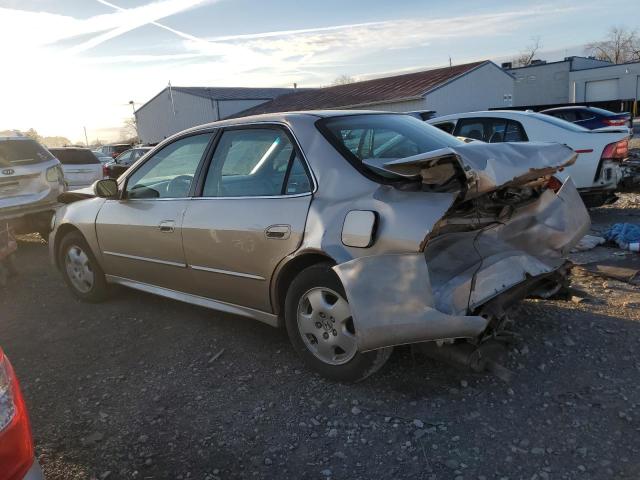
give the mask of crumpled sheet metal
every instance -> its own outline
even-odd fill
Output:
[[[480,335],[487,325],[487,320],[479,316],[453,316],[442,313],[434,308],[434,299],[432,295],[428,269],[423,254],[393,254],[363,257],[352,260],[334,267],[345,289],[348,300],[351,306],[359,351],[367,351],[384,347],[427,341],[457,338],[472,338]]]
[[[490,227],[481,232],[476,231],[445,234],[428,243],[425,253],[437,309],[448,314],[460,314],[479,306],[503,292],[532,276],[548,273],[560,267],[565,261],[565,256],[590,228],[590,217],[572,181],[568,179],[557,194],[547,190],[538,201],[522,209],[506,223]]]
[[[552,272],[565,264],[564,255],[579,241],[590,226],[589,216],[571,180],[567,180],[557,195],[549,190],[536,202],[524,208],[508,222],[482,230],[444,234],[429,242],[424,253],[375,255],[353,259],[333,267],[342,283],[351,306],[359,350],[364,351],[395,345],[456,338],[475,338],[486,328],[487,319],[466,314],[529,278]]]
[[[530,142],[493,144],[474,142],[463,145],[445,148],[426,153],[387,162],[381,167],[387,170],[406,177],[422,177],[426,183],[434,180],[428,170],[445,158],[456,158],[471,181],[466,199],[474,198],[503,187],[514,185],[523,184],[554,172],[575,162],[577,155],[572,149],[564,145],[553,143]],[[438,183],[442,183],[441,175],[437,175]]]

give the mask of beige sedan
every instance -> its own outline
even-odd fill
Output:
[[[117,180],[101,180],[88,190],[65,193],[60,200],[67,204],[57,212],[50,240],[51,255],[73,294],[87,301],[104,300],[112,283],[286,327],[293,346],[310,367],[331,379],[359,381],[382,367],[395,345],[423,342],[454,345],[480,344],[500,331],[508,308],[521,297],[554,292],[563,279],[566,254],[589,227],[588,215],[570,179],[562,184],[550,175],[575,161],[575,154],[565,146],[546,144],[467,144],[409,115],[352,111],[284,113],[222,121],[187,130],[158,145]]]

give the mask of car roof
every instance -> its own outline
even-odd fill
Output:
[[[368,114],[375,114],[406,115],[404,113],[370,110],[309,110],[304,111],[280,112],[254,115],[243,117],[234,117],[197,126],[191,128],[185,131],[195,131],[204,129],[251,123],[271,122],[278,123],[285,123],[296,118],[306,118],[310,117],[323,118]]]
[[[485,117],[500,116],[507,117],[512,116],[516,118],[523,117],[539,118],[539,116],[543,114],[531,111],[511,110],[492,110],[488,111],[480,111],[459,113],[441,116],[428,120],[429,123],[436,123],[441,121],[452,120],[461,118],[476,117]]]
[[[584,106],[564,106],[562,107],[556,107],[548,109],[542,110],[540,112],[556,111],[571,110],[590,110],[591,108],[592,107]]]
[[[47,148],[51,151],[52,150],[86,150],[91,151],[89,148],[85,147],[80,147],[67,146],[63,147],[55,147]]]

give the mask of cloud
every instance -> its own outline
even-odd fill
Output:
[[[43,134],[81,135],[83,125],[91,129],[120,124],[130,113],[129,101],[144,102],[171,80],[174,85],[285,86],[297,82],[306,86],[328,84],[339,72],[357,76],[359,72],[393,68],[400,62],[391,61],[406,55],[398,49],[424,49],[425,55],[406,57],[406,64],[424,63],[433,51],[442,51],[450,43],[460,39],[495,36],[521,31],[524,26],[566,14],[570,9],[546,5],[479,15],[462,15],[446,18],[417,18],[334,25],[203,38],[164,24],[162,20],[182,11],[213,3],[219,0],[167,0],[151,2],[137,8],[125,9],[107,0],[95,0],[115,11],[83,19],[50,13],[0,8],[0,55],[16,74],[2,76],[0,83],[3,91],[22,92],[18,95],[7,95],[0,113],[0,128],[48,125]],[[111,49],[109,54],[96,54],[93,48],[121,35],[130,35],[135,50],[124,53]],[[164,42],[142,43],[130,33],[144,25],[151,25],[168,33]]]
[[[39,11],[35,12],[0,7],[0,41],[5,45],[15,45],[17,38],[22,48],[29,48],[50,46],[62,41],[91,34],[97,35],[70,48],[69,53],[77,53],[86,51],[106,41],[158,20],[213,2],[218,0],[160,0],[130,9],[117,9],[112,13],[97,15],[85,19]],[[0,51],[6,49],[0,46]],[[97,0],[104,4],[109,3]]]

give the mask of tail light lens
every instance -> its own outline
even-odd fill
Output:
[[[103,178],[107,178],[109,176],[109,172],[107,167],[104,163],[102,166],[102,172]]]
[[[629,145],[628,138],[620,141],[613,143],[607,145],[602,152],[601,159],[618,160],[623,160],[628,157]]]
[[[32,466],[34,455],[32,437],[25,404],[19,386],[17,378],[9,361],[0,348],[0,480],[15,480],[22,479]]]
[[[610,126],[624,126],[627,124],[627,120],[623,119],[604,119],[604,123]]]
[[[559,191],[562,186],[562,182],[557,178],[553,176],[552,175],[547,183],[546,187],[556,193]]]

